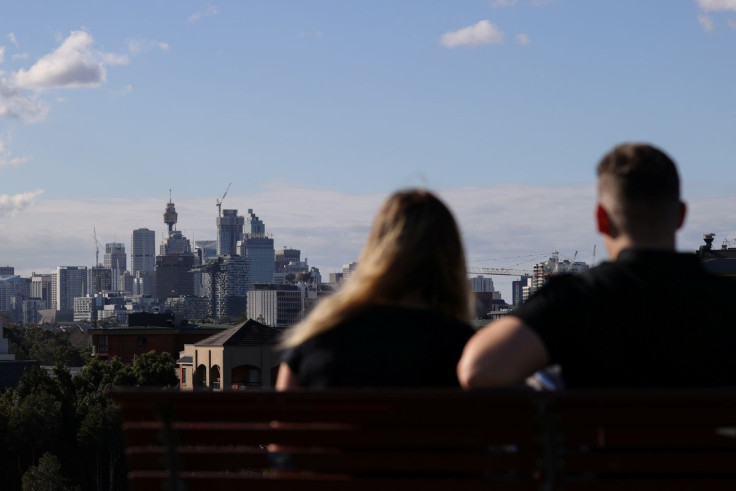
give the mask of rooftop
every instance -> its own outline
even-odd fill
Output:
[[[274,345],[279,342],[283,331],[280,329],[266,325],[252,319],[250,319],[245,322],[220,333],[215,334],[203,340],[197,342],[194,346],[253,346]]]

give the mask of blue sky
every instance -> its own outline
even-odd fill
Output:
[[[232,181],[225,207],[256,209],[279,244],[302,248],[324,272],[356,258],[373,213],[387,193],[405,186],[426,186],[438,191],[458,213],[471,260],[494,259],[481,265],[501,265],[499,258],[554,250],[589,260],[597,239],[592,228],[595,162],[613,145],[624,140],[651,141],[668,151],[679,164],[692,214],[680,239],[680,248],[696,248],[703,232],[717,232],[717,241],[736,237],[736,223],[723,211],[736,202],[736,96],[736,0],[620,0],[613,2],[578,0],[481,0],[457,2],[424,1],[134,2],[13,2],[0,19],[0,261],[24,272],[46,270],[61,264],[92,264],[95,251],[90,232],[95,225],[102,241],[127,240],[132,228],[147,227],[162,231],[161,215],[170,187],[180,213],[179,228],[195,239],[214,238],[215,200]],[[46,240],[50,228],[57,240]]]

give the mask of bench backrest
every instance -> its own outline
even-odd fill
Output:
[[[695,484],[734,486],[736,482],[736,391],[583,392],[556,393],[428,391],[257,392],[167,392],[117,391],[111,395],[122,407],[127,448],[126,452],[132,489],[206,490],[243,488],[256,489],[303,489],[307,483],[322,489],[375,489],[380,486],[425,489],[490,489],[529,489],[606,489],[613,484],[652,485],[680,483],[682,490]]]

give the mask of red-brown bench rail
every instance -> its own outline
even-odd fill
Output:
[[[736,489],[736,390],[682,391],[639,391],[540,393],[513,392],[407,391],[247,392],[153,392],[120,390],[110,394],[122,406],[129,478],[133,490],[298,489],[378,489],[382,488],[451,489],[607,490],[625,485],[655,489]]]

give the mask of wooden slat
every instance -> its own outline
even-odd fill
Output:
[[[274,459],[281,459],[290,469],[323,472],[356,473],[379,472],[427,472],[435,474],[452,472],[477,473],[522,470],[530,476],[536,465],[535,455],[519,453],[505,453],[449,452],[445,451],[427,452],[410,451],[404,452],[391,451],[373,452],[360,451],[346,452],[327,448],[314,450],[296,449],[270,456],[265,450],[243,447],[181,447],[177,449],[179,468],[183,471],[241,471],[245,469],[268,469]],[[141,470],[161,470],[166,454],[166,447],[132,447],[126,451],[130,468]]]
[[[256,425],[242,424],[237,425],[205,422],[197,423],[175,423],[171,426],[175,432],[177,445],[200,445],[208,443],[215,445],[284,444],[300,445],[380,448],[430,446],[458,447],[512,444],[522,441],[526,443],[533,440],[534,434],[529,427],[523,429],[507,428],[500,430],[494,428],[450,427],[416,428],[334,427],[315,425],[309,428],[270,427],[266,425]],[[124,433],[128,445],[140,446],[152,442],[162,442],[163,438],[155,438],[163,430],[159,423],[124,423]]]
[[[627,490],[668,491],[734,491],[736,482],[733,478],[710,477],[698,478],[687,478],[679,477],[673,478],[657,477],[646,479],[623,479],[601,480],[589,480],[574,482],[557,483],[554,487],[555,491],[618,491]]]
[[[608,452],[591,452],[562,456],[562,469],[567,473],[577,472],[614,473],[621,475],[638,473],[655,474],[655,473],[684,474],[708,473],[713,474],[733,474],[736,478],[736,452],[732,451],[652,451],[621,450]]]
[[[626,447],[632,449],[653,447],[668,448],[694,448],[701,447],[736,448],[736,439],[720,431],[721,427],[705,426],[696,426],[660,426],[654,427],[622,426],[580,427],[568,426],[563,429],[563,441],[565,445],[573,447],[586,446],[601,448],[607,448]]]
[[[534,481],[496,481],[490,487],[488,482],[464,478],[450,478],[444,479],[404,476],[400,478],[378,478],[358,479],[343,475],[319,476],[310,477],[306,475],[291,475],[281,474],[277,477],[257,476],[246,474],[230,474],[202,473],[185,473],[180,476],[186,482],[186,491],[236,490],[283,491],[317,489],[321,491],[367,491],[409,489],[427,491],[486,491],[490,489],[496,491],[538,491],[539,485]],[[129,475],[132,491],[148,491],[166,489],[167,475],[163,472],[136,472]]]
[[[588,391],[536,394],[518,392],[464,393],[457,391],[343,391],[275,393],[181,393],[173,392],[112,394],[122,407],[133,489],[161,489],[167,478],[164,463],[171,458],[163,434],[172,437],[177,461],[188,490],[243,489],[376,489],[380,486],[425,489],[624,489],[736,489],[736,390]],[[275,456],[265,453],[265,444],[277,444],[292,454],[276,468],[308,471],[303,473],[273,471]]]

